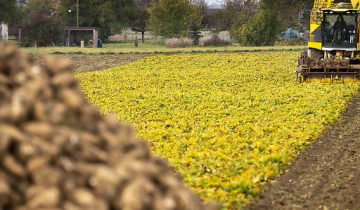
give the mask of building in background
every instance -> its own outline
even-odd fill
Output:
[[[0,37],[1,35],[0,40],[2,41],[6,41],[7,43],[8,39],[8,26],[5,22],[1,22],[0,27]]]

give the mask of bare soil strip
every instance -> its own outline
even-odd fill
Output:
[[[289,171],[281,176],[277,180],[270,184],[260,197],[248,206],[248,209],[255,210],[278,209],[339,209],[360,210],[360,96],[357,96],[349,105],[341,120],[331,128],[315,143],[297,159]]]
[[[72,59],[74,65],[73,70],[77,72],[83,72],[98,71],[119,66],[127,64],[133,62],[137,61],[149,55],[135,54],[131,55],[54,55],[57,57],[64,58],[68,58]],[[34,56],[35,60],[39,63],[43,63],[41,56],[35,55]]]

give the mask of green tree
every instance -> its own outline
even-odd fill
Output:
[[[277,16],[275,12],[269,9],[265,9],[257,13],[254,18],[250,20],[240,28],[238,34],[237,38],[240,44],[248,46],[260,46],[273,45],[278,37],[280,30],[279,24],[277,18]]]
[[[16,0],[1,0],[0,3],[0,22],[3,21],[8,22],[6,23],[11,23],[15,20],[17,12],[16,9]]]
[[[160,35],[166,37],[176,37],[183,36],[187,35],[191,25],[195,22],[200,22],[201,20],[197,7],[188,0],[160,0],[155,4],[151,7],[150,25],[152,30],[155,34]]]
[[[259,10],[254,17],[249,19],[250,15],[243,15],[237,16],[238,18],[237,23],[233,24],[232,31],[232,35],[243,45],[273,45],[278,37],[281,31],[282,30],[287,27],[293,27],[298,28],[300,22],[298,18],[299,11],[310,4],[310,0],[261,0],[259,6]],[[246,0],[233,0],[230,2],[234,2],[241,1],[246,2]],[[241,23],[241,20],[247,21]],[[229,2],[228,5],[232,5]]]
[[[195,22],[193,22],[192,24],[191,22],[190,29],[190,36],[193,41],[194,46],[195,45],[199,45],[199,40],[201,37],[200,24]]]
[[[196,6],[200,16],[201,16],[201,22],[200,27],[205,28],[207,26],[208,22],[208,9],[209,11],[208,2],[207,4],[206,0],[191,0],[192,4],[194,4]]]
[[[63,18],[58,10],[58,5],[54,5],[51,0],[30,0],[26,6],[23,9],[21,13],[22,19],[20,26],[25,28],[24,33],[22,39],[22,44],[28,46],[28,45],[45,46],[60,44],[62,44],[64,39],[64,27],[65,27]]]
[[[226,0],[225,5],[225,15],[226,19],[225,20],[226,30],[230,30],[232,37],[236,37],[237,30],[244,24],[254,17],[258,10],[259,5],[257,0]]]
[[[288,27],[292,27],[296,28],[300,27],[299,14],[299,12],[303,9],[311,9],[313,4],[313,0],[262,0],[261,3],[261,7],[264,9],[269,9],[275,12],[277,16],[282,28]]]
[[[79,9],[79,23],[80,27],[98,27],[100,30],[100,38],[106,41],[110,35],[121,32],[123,28],[131,25],[130,22],[131,18],[134,16],[135,8],[135,2],[132,0],[80,0]],[[67,14],[68,18],[67,26],[76,26],[76,1],[72,0],[62,0],[61,4],[62,6],[62,13]],[[68,13],[69,9],[73,12]]]
[[[140,32],[142,36],[142,43],[146,42],[145,41],[145,33],[148,29],[148,22],[150,15],[150,13],[148,8],[145,3],[140,3],[136,6],[136,10],[134,20],[130,21],[132,22],[132,27],[131,27],[133,31]]]

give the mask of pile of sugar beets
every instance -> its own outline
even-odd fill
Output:
[[[103,117],[95,107],[87,102],[71,72],[71,62],[50,57],[45,58],[45,63],[41,66],[35,65],[30,56],[21,52],[12,46],[0,44],[0,209],[33,210],[165,210],[202,210],[215,209],[216,207],[203,205],[199,197],[184,187],[180,179],[169,167],[167,163],[159,158],[152,156],[146,143],[136,138],[131,128],[118,122],[113,116]]]

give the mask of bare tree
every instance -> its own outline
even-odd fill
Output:
[[[261,2],[263,6],[272,10],[276,13],[278,17],[281,21],[282,27],[292,27],[299,28],[301,27],[299,17],[299,12],[305,9],[310,9],[312,8],[313,0],[262,0]]]
[[[196,5],[196,6],[198,9],[199,14],[201,18],[201,26],[204,27],[206,26],[208,21],[207,20],[208,5],[206,1],[207,0],[190,0],[191,3]]]
[[[244,24],[255,15],[258,10],[259,6],[259,1],[257,0],[225,0],[224,3],[226,12],[226,16],[227,18],[226,22],[230,30],[235,30],[240,27]]]

